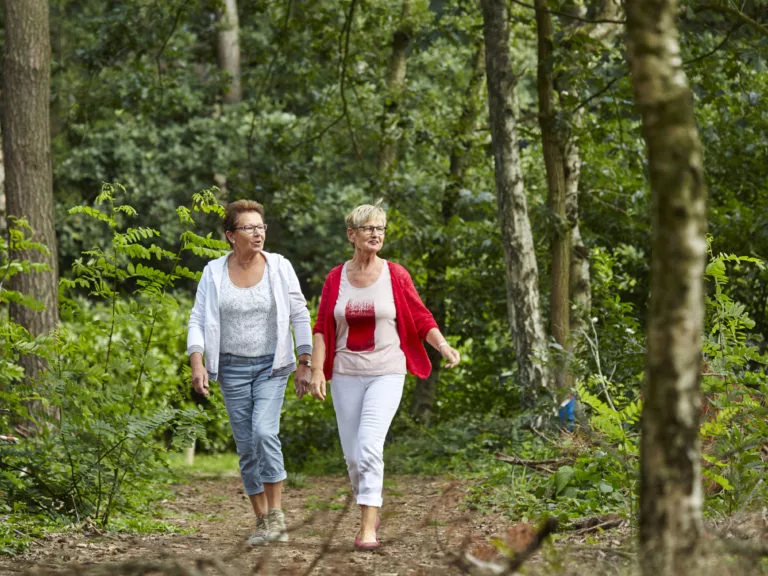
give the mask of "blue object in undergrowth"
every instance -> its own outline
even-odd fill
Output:
[[[575,418],[575,412],[576,400],[575,395],[571,395],[561,403],[558,412],[559,416],[560,426],[570,432],[572,432],[574,428]]]

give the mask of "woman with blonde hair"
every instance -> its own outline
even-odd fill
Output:
[[[332,269],[325,279],[314,332],[310,392],[321,401],[326,397],[326,381],[332,380],[332,396],[341,443],[355,497],[361,511],[360,529],[354,541],[355,550],[374,550],[378,548],[379,509],[382,505],[384,440],[401,399],[406,371],[424,379],[431,373],[431,363],[421,340],[426,341],[441,353],[449,369],[460,363],[460,355],[443,337],[432,315],[420,298],[405,267],[379,257],[386,233],[386,215],[380,204],[357,206],[346,218],[347,238],[355,249],[352,259]]]
[[[308,388],[310,359],[312,350],[310,316],[293,267],[285,257],[264,250],[267,227],[262,204],[249,200],[239,200],[227,205],[223,226],[233,251],[205,265],[188,325],[187,351],[189,355],[194,389],[202,395],[209,395],[209,381],[218,381],[227,410],[238,453],[242,480],[256,517],[256,528],[247,540],[250,545],[257,546],[275,540],[283,542],[288,540],[281,499],[283,480],[287,477],[279,437],[280,415],[288,377],[295,370],[295,391],[301,398]],[[295,334],[299,360],[297,365],[291,328]]]

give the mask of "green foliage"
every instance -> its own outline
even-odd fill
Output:
[[[11,321],[3,322],[3,359],[15,360],[20,353],[40,355],[49,366],[41,382],[32,382],[16,371],[4,371],[0,385],[1,405],[10,407],[0,415],[0,429],[9,429],[12,421],[30,418],[26,405],[37,398],[61,417],[38,423],[39,432],[17,443],[0,445],[0,493],[3,502],[17,510],[38,511],[57,516],[90,517],[106,527],[114,513],[141,510],[166,462],[166,453],[190,444],[196,437],[205,438],[205,424],[211,416],[194,405],[189,396],[189,373],[184,361],[185,321],[190,302],[172,297],[171,290],[182,275],[177,272],[182,254],[202,245],[208,250],[225,249],[224,243],[186,236],[175,254],[152,243],[159,233],[154,228],[129,226],[127,220],[138,215],[129,205],[115,203],[115,194],[124,191],[122,186],[105,184],[93,207],[76,207],[71,213],[90,217],[106,228],[112,240],[105,247],[95,246],[74,262],[72,278],[62,280],[62,323],[54,334],[33,340]],[[212,191],[205,191],[194,196],[193,210],[178,211],[184,225],[195,224],[189,216],[194,211],[207,213],[220,211]]]
[[[713,496],[710,500],[714,510],[724,509],[730,512],[760,500],[768,493],[761,483],[766,471],[761,451],[768,429],[764,399],[768,389],[768,379],[765,372],[768,356],[760,352],[761,338],[753,332],[755,324],[747,312],[745,306],[731,297],[726,290],[730,281],[729,269],[736,268],[741,275],[745,264],[762,270],[765,266],[760,259],[729,254],[714,255],[710,249],[710,258],[705,272],[711,286],[706,300],[707,318],[703,347],[705,360],[702,387],[703,396],[702,421],[700,432],[704,456],[703,474],[708,480],[709,491]]]

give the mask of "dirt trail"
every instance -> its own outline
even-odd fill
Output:
[[[160,504],[157,516],[191,532],[187,534],[126,535],[77,532],[50,536],[37,543],[22,557],[0,559],[0,575],[65,575],[139,574],[153,564],[160,568],[147,574],[229,575],[262,574],[291,575],[309,574],[347,576],[362,574],[395,575],[457,574],[462,572],[454,562],[467,544],[475,548],[494,549],[484,544],[489,536],[508,533],[509,521],[499,514],[493,516],[462,510],[460,506],[466,486],[445,479],[405,476],[389,478],[384,492],[385,504],[382,510],[381,549],[376,552],[355,552],[352,547],[359,515],[357,507],[349,504],[349,487],[346,478],[309,477],[303,487],[286,487],[283,505],[291,532],[289,543],[273,543],[265,547],[249,548],[244,543],[252,527],[252,514],[238,476],[229,478],[199,479],[175,487],[176,497]],[[542,562],[540,553],[527,566],[528,573],[536,573],[536,565]],[[616,558],[608,558],[614,572]],[[551,564],[545,573],[554,574]]]

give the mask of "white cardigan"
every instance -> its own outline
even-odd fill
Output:
[[[281,255],[262,251],[272,272],[269,276],[276,303],[277,319],[277,344],[273,365],[273,372],[291,366],[290,372],[295,370],[296,358],[294,354],[294,344],[290,326],[293,327],[298,347],[311,350],[312,342],[310,315],[295,272],[290,262]],[[209,262],[205,267],[198,286],[194,305],[188,322],[187,352],[190,356],[194,352],[204,351],[206,367],[210,380],[216,381],[218,376],[220,341],[220,320],[219,303],[220,289],[227,260],[231,252],[224,256]]]

